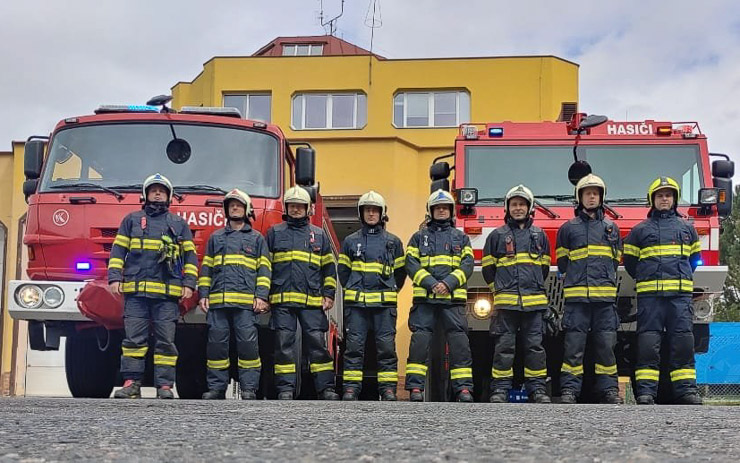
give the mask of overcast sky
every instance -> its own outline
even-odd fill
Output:
[[[605,114],[616,120],[697,120],[709,138],[710,151],[725,152],[740,160],[740,0],[672,1],[631,0],[578,2],[473,0],[378,0],[383,25],[375,30],[374,51],[389,58],[550,54],[580,63],[580,110]],[[202,64],[215,55],[249,55],[277,36],[318,35],[325,33],[318,20],[320,0],[222,0],[214,1],[172,0],[0,0],[0,150],[10,149],[10,140],[22,140],[33,134],[48,134],[58,120],[71,115],[88,114],[100,103],[143,103],[150,96],[167,92],[179,80],[189,81],[202,70]],[[365,25],[370,0],[346,0],[344,16],[338,21],[338,36],[368,49],[372,30]],[[326,17],[338,14],[341,0],[323,0]]]

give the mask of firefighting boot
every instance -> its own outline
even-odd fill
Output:
[[[141,397],[141,382],[137,380],[129,380],[131,379],[125,381],[123,387],[115,392],[114,397],[115,398],[136,399]]]
[[[410,393],[410,401],[413,402],[423,402],[424,400],[424,395],[422,390],[418,388],[413,388]]]
[[[576,404],[577,402],[577,397],[575,391],[574,391],[570,389],[565,389],[561,391],[561,398],[560,403],[565,404]]]
[[[240,394],[241,396],[241,400],[255,400],[257,399],[257,395],[255,391],[251,390],[241,390]]]
[[[340,400],[340,396],[337,394],[333,388],[330,387],[325,389],[318,395],[321,400],[336,401]]]
[[[551,404],[551,399],[547,394],[545,390],[539,389],[534,391],[529,399],[530,402],[540,404]]]
[[[490,403],[508,403],[508,392],[505,390],[497,389],[492,392],[489,399]]]
[[[294,398],[294,391],[290,390],[291,391],[284,391],[279,393],[277,398],[279,399],[277,400],[293,400]]]
[[[352,388],[345,388],[342,399],[344,401],[356,401],[358,398],[356,389]]]
[[[467,388],[463,388],[458,393],[456,398],[457,402],[462,402],[469,403],[474,402],[473,396]]]
[[[654,405],[655,401],[654,402],[654,397],[650,395],[641,395],[637,397],[636,401],[637,405]]]
[[[226,397],[226,391],[222,390],[210,390],[202,394],[202,399],[205,400],[224,400]]]
[[[397,401],[397,397],[395,391],[392,389],[385,389],[381,392],[380,396],[380,400],[383,401]]]
[[[676,404],[685,405],[702,405],[703,403],[702,398],[698,394],[694,393],[689,393],[680,397],[676,400]]]
[[[600,402],[602,404],[622,404],[623,402],[622,398],[620,397],[617,389],[610,389],[605,391],[602,396]]]
[[[160,399],[174,399],[174,394],[173,394],[171,386],[162,386],[158,388],[157,389],[157,398]]]

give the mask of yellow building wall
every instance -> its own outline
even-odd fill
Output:
[[[173,107],[178,108],[184,105],[222,106],[224,93],[271,93],[271,122],[280,126],[289,139],[310,141],[317,152],[317,175],[323,195],[359,195],[372,188],[384,195],[388,203],[390,219],[388,229],[406,243],[422,222],[430,184],[428,168],[435,157],[452,151],[457,128],[394,128],[393,123],[393,95],[400,91],[452,89],[464,89],[470,93],[471,122],[556,120],[561,110],[561,102],[578,102],[578,65],[553,57],[524,57],[383,60],[368,56],[313,56],[309,57],[236,57],[214,58],[205,64],[203,72],[190,83],[180,82],[173,87]],[[367,126],[354,130],[291,130],[291,99],[297,92],[360,91],[367,95]],[[404,369],[410,337],[407,324],[411,298],[411,283],[408,279],[399,300],[397,347],[402,371]]]

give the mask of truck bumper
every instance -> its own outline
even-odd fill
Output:
[[[715,297],[722,292],[728,270],[727,266],[703,266],[697,268],[693,275],[694,287],[693,299],[695,318],[694,323],[707,323],[712,321],[714,301]],[[483,298],[492,303],[492,296],[482,276],[481,267],[476,265],[473,274],[468,281],[468,321],[471,331],[489,330],[490,316],[481,319],[473,315],[473,306],[477,300]],[[618,296],[620,312],[625,311],[627,315],[636,313],[636,287],[635,282],[627,273],[621,265],[618,270]],[[549,275],[545,283],[550,306],[562,313],[563,300],[562,295],[562,279],[558,277],[557,267],[551,266]]]
[[[76,299],[87,282],[44,281],[12,280],[8,283],[7,300],[7,305],[10,316],[14,319],[21,320],[76,321],[82,322],[91,320],[83,315],[78,308]],[[40,290],[42,297],[39,305],[32,307],[26,307],[19,302],[19,294],[27,285],[34,286]],[[62,303],[55,307],[47,303],[43,297],[44,292],[53,288],[59,289],[63,295]]]

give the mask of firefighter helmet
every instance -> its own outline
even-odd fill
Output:
[[[304,189],[299,186],[293,186],[287,190],[284,194],[283,199],[283,206],[286,213],[287,213],[287,204],[291,203],[298,204],[302,204],[306,205],[307,214],[310,210],[311,200],[309,193]]]
[[[647,199],[651,208],[654,207],[654,203],[653,199],[655,194],[658,190],[665,189],[670,189],[674,191],[674,208],[676,207],[680,196],[680,188],[678,183],[673,179],[669,177],[659,177],[650,184],[648,191]]]
[[[362,208],[365,206],[375,206],[381,209],[381,220],[387,219],[387,206],[384,197],[375,191],[371,190],[361,196],[358,201],[358,215],[361,221],[363,220],[362,213]]]
[[[432,207],[439,205],[449,205],[452,212],[454,208],[455,202],[453,196],[449,192],[442,189],[438,189],[429,196],[426,207],[427,214],[431,217],[433,217],[432,212]]]
[[[142,186],[142,193],[145,201],[147,198],[147,191],[149,187],[156,184],[160,185],[166,188],[168,192],[168,202],[171,202],[173,195],[173,187],[169,179],[159,173],[156,173],[146,178]]]
[[[603,180],[599,177],[593,174],[588,174],[580,180],[575,187],[575,198],[578,204],[581,204],[581,197],[580,195],[583,189],[590,187],[595,187],[600,189],[601,193],[600,204],[603,204],[606,194],[606,186]]]
[[[505,197],[505,203],[504,205],[506,214],[509,214],[509,203],[512,198],[516,197],[523,198],[528,204],[528,215],[531,214],[534,209],[534,196],[531,190],[522,184],[519,184],[508,191]]]
[[[245,209],[245,217],[249,217],[252,212],[252,203],[251,199],[248,194],[234,187],[230,192],[226,194],[223,201],[224,211],[227,218],[229,217],[228,210],[228,202],[231,200],[235,200],[239,202],[244,205]]]

